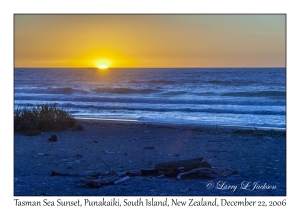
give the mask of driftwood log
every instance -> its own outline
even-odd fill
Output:
[[[196,178],[212,179],[216,178],[217,173],[210,168],[197,168],[189,171],[180,173],[177,175],[177,179],[191,178],[198,179]]]
[[[67,173],[58,172],[53,170],[51,172],[51,176],[81,176],[79,174]]]
[[[119,184],[126,181],[130,179],[130,177],[129,176],[125,176],[120,174],[112,173],[113,174],[108,174],[104,176],[99,176],[98,178],[94,179],[91,178],[83,179],[80,181],[84,184],[83,186],[94,188],[98,188],[104,185],[108,185]]]
[[[160,163],[155,166],[155,170],[158,172],[162,172],[166,177],[177,177],[177,175],[181,173],[190,171],[194,169],[211,169],[211,165],[201,157],[197,158],[178,161],[164,162]]]

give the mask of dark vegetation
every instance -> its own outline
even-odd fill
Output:
[[[62,131],[74,128],[80,127],[82,129],[75,129],[78,130],[83,130],[83,128],[80,124],[76,124],[76,120],[72,117],[70,113],[62,109],[56,107],[56,105],[38,105],[28,108],[24,108],[20,109],[18,108],[14,110],[14,131],[24,133],[29,136],[39,135],[40,132],[51,131],[55,130],[58,131]]]

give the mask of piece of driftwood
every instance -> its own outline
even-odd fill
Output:
[[[141,170],[136,170],[138,171],[129,171],[125,173],[127,177],[128,176],[142,176],[142,174]]]
[[[126,176],[122,178],[113,182],[113,184],[118,184],[126,181],[130,179],[130,177],[128,176]]]
[[[121,177],[116,175],[114,176],[110,176],[100,177],[97,179],[84,179],[80,181],[83,183],[83,186],[94,188],[98,188],[105,185],[111,185],[115,184],[115,185],[126,181],[130,179],[130,177],[128,176]]]
[[[194,178],[194,179],[197,178],[212,179],[216,178],[216,172],[214,171],[210,168],[197,168],[189,171],[180,173],[177,175],[177,179]]]
[[[178,161],[173,161],[160,163],[155,166],[155,170],[158,171],[162,171],[165,176],[168,177],[175,177],[180,173],[190,171],[197,168],[211,168],[211,165],[201,157],[197,158]]]
[[[141,170],[141,174],[142,176],[146,176],[155,175],[153,176],[159,175],[159,171],[157,170]]]
[[[65,173],[59,172],[52,170],[51,172],[51,176],[81,176],[79,174]]]
[[[199,158],[191,159],[190,159],[178,161],[174,161],[158,163],[155,167],[155,170],[161,171],[165,171],[178,170],[178,168],[184,168],[184,170],[188,170],[186,171],[196,168],[198,168],[205,165],[205,167],[211,167],[205,160],[204,162],[202,157]]]
[[[103,185],[101,183],[94,180],[81,180],[84,184],[84,186],[92,188],[99,188]]]
[[[109,179],[105,180],[99,179],[84,179],[80,181],[83,183],[83,186],[94,188],[98,188],[105,185],[110,185],[114,184],[114,181],[118,180],[116,179]]]

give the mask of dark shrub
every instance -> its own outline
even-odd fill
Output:
[[[20,109],[18,108],[14,110],[14,127],[15,131],[20,132],[27,132],[35,130],[44,131],[59,130],[67,130],[75,125],[76,121],[68,112],[57,108],[56,105],[38,105],[33,107]]]
[[[76,122],[77,121],[73,118],[71,118],[68,120],[68,124],[69,128],[73,128],[75,126]]]

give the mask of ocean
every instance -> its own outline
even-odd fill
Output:
[[[101,70],[90,68],[51,68],[14,68],[14,108],[30,107],[38,104],[54,104],[70,112],[76,118],[100,118],[120,120],[136,120],[142,122],[219,125],[248,126],[261,127],[286,128],[286,68],[130,68]]]

